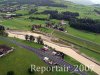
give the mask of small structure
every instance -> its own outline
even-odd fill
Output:
[[[9,14],[11,13],[7,14],[6,13],[6,17],[11,18],[14,16],[16,16],[16,14]]]
[[[13,47],[11,48],[5,45],[0,45],[0,57],[1,57],[13,51],[15,49]]]
[[[66,25],[67,23],[63,20],[61,20],[60,24],[62,25]]]

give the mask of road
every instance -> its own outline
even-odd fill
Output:
[[[26,32],[22,31],[7,31],[9,35],[9,37],[15,37],[21,39],[23,39],[24,41],[25,37],[24,37],[26,34],[35,36],[36,37],[41,36],[43,38],[44,42],[44,44],[45,44],[51,47],[56,49],[58,51],[62,52],[67,55],[73,58],[78,61],[84,65],[88,67],[90,67],[90,69],[91,69],[96,73],[99,75],[100,75],[100,65],[99,65],[88,59],[75,52],[73,49],[66,47],[68,46],[64,47],[60,46],[55,43],[49,40],[52,38],[42,35],[42,34],[33,33],[29,31],[24,31]],[[90,66],[95,66],[93,68]]]

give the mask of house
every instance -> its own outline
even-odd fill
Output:
[[[14,48],[11,48],[5,45],[0,45],[0,57],[1,57],[13,51]]]
[[[4,15],[3,18],[6,19],[10,19],[14,17],[15,16],[17,15],[15,14],[8,13]]]

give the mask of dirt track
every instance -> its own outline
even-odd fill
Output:
[[[75,52],[73,49],[69,48],[66,47],[68,46],[64,47],[60,46],[56,44],[53,44],[55,43],[50,41],[51,38],[45,36],[41,34],[34,33],[27,31],[28,32],[16,31],[6,31],[9,33],[9,37],[15,37],[21,39],[25,39],[24,35],[28,34],[31,35],[32,35],[36,37],[41,36],[44,40],[44,44],[46,44],[51,47],[54,48],[58,51],[62,52],[71,57],[75,59],[81,63],[88,67],[89,65],[91,69],[93,68],[93,71],[97,73],[99,75],[100,75],[100,66],[88,59]],[[91,66],[92,66],[92,67],[91,68]],[[93,67],[93,66],[94,66],[95,67]]]

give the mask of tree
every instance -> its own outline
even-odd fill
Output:
[[[55,11],[53,10],[46,10],[41,13],[43,14],[50,14],[50,17],[48,18],[52,19],[63,20],[68,20],[68,22],[71,18],[75,18],[79,16],[79,13],[70,12],[68,11],[59,13],[56,9]]]
[[[37,43],[39,44],[43,44],[43,41],[40,35],[38,38],[37,36]]]
[[[29,39],[31,42],[35,40],[35,37],[31,35],[30,35]]]
[[[62,58],[63,59],[64,59],[65,55],[64,53],[61,54]]]
[[[43,40],[42,38],[40,41],[41,46],[42,45],[44,45]]]
[[[1,25],[0,26],[0,35],[3,36],[8,36],[8,35],[5,31],[5,27]]]
[[[9,71],[8,70],[7,75],[15,75],[14,71]]]
[[[69,23],[71,27],[81,30],[84,30],[97,33],[100,33],[100,22],[97,20],[95,20],[87,18],[80,19],[76,18],[77,19],[71,19]]]
[[[27,41],[29,39],[29,35],[25,35],[25,40]]]
[[[31,31],[35,30],[35,26],[33,25],[31,29]]]

